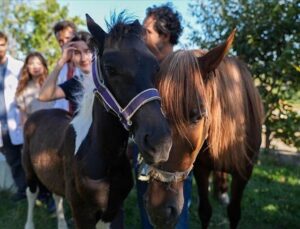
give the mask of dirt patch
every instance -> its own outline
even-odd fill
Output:
[[[295,147],[289,146],[282,142],[281,140],[277,139],[273,139],[271,143],[271,149],[269,153],[275,156],[276,160],[284,164],[295,165],[300,166],[300,154]],[[262,148],[264,148],[264,145],[262,145]]]

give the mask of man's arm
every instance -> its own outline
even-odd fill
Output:
[[[38,99],[41,101],[50,101],[58,99],[65,98],[65,94],[61,87],[57,86],[57,82],[59,74],[64,65],[65,64],[72,59],[72,55],[74,48],[69,46],[69,44],[65,47],[64,47],[62,56],[58,62],[57,63],[54,69],[44,82],[42,87],[40,91]]]

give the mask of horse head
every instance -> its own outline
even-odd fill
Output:
[[[201,56],[197,58],[197,54],[193,51],[178,51],[173,53],[162,62],[157,84],[162,96],[162,103],[167,117],[172,129],[172,138],[173,142],[168,161],[164,162],[148,167],[149,182],[148,189],[144,197],[145,205],[151,221],[158,228],[174,228],[182,210],[184,200],[183,195],[183,182],[186,178],[191,170],[199,152],[207,138],[210,125],[210,102],[212,94],[209,93],[206,83],[209,77],[213,77],[213,72],[219,65],[228,51],[233,41],[234,31],[229,37],[227,41]]]
[[[146,161],[150,164],[166,161],[169,156],[169,151],[172,145],[171,132],[168,123],[161,110],[160,99],[158,92],[154,87],[154,77],[159,69],[159,65],[156,59],[147,48],[142,39],[142,27],[138,21],[128,22],[128,18],[124,18],[124,13],[122,13],[114,19],[114,26],[110,28],[109,34],[107,33],[98,25],[94,21],[88,14],[87,17],[87,26],[93,37],[96,44],[97,54],[97,60],[94,61],[93,71],[99,74],[94,80],[97,88],[107,109],[113,112],[124,126],[133,136],[135,142],[138,146]]]

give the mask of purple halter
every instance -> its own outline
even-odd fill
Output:
[[[145,90],[141,92],[132,99],[127,105],[124,109],[122,108],[109,90],[104,84],[100,69],[98,69],[97,64],[97,55],[94,55],[92,66],[92,70],[93,80],[96,87],[93,92],[96,93],[101,97],[107,111],[113,111],[119,118],[125,129],[129,131],[130,127],[132,124],[131,118],[137,111],[140,107],[149,102],[155,100],[159,100],[161,99],[157,89],[151,88]]]

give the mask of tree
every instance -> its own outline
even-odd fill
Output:
[[[39,51],[47,58],[49,67],[51,68],[60,55],[59,47],[56,41],[52,29],[55,23],[61,20],[68,20],[72,21],[77,25],[83,24],[83,21],[78,17],[68,17],[68,10],[66,6],[62,7],[55,0],[33,1],[20,1],[12,2],[8,5],[8,0],[2,0],[3,11],[0,15],[0,29],[8,34],[10,38],[10,51],[19,58],[22,59],[31,51]]]
[[[298,91],[297,99],[299,99],[300,77],[299,71],[300,67],[300,0],[269,0],[265,1],[257,0],[209,0],[205,1],[195,1],[189,5],[189,9],[192,16],[196,19],[196,24],[200,27],[198,31],[192,30],[190,39],[200,47],[210,48],[217,43],[223,42],[233,28],[237,28],[237,33],[233,47],[233,52],[248,64],[257,84],[264,103],[265,111],[266,115],[265,120],[266,147],[268,148],[273,137],[282,139],[285,143],[295,145],[299,150],[300,144],[300,116],[293,108],[290,103],[291,100]]]

